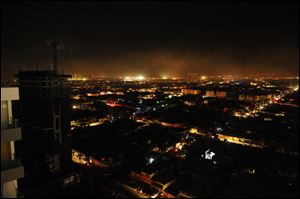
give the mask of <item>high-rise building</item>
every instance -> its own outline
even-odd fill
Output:
[[[12,105],[12,101],[19,100],[19,89],[16,87],[8,87],[6,88],[1,88],[1,198],[16,198],[18,195],[18,187],[17,180],[24,177],[24,169],[20,159],[16,158],[15,153],[15,141],[22,139],[21,130],[18,124],[18,120],[13,117]]]
[[[26,177],[20,181],[20,185],[24,188],[43,184],[62,176],[68,174],[72,164],[71,155],[70,114],[71,109],[70,96],[70,89],[67,84],[67,79],[72,75],[60,75],[55,71],[47,70],[45,71],[25,71],[19,72],[17,76],[19,83],[20,93],[21,121],[22,125],[23,139],[17,147],[24,163],[24,168],[26,173]]]

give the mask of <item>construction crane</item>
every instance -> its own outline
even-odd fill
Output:
[[[57,74],[58,64],[58,50],[69,51],[73,50],[72,49],[67,47],[64,45],[54,40],[47,40],[48,47],[49,46],[53,48],[53,69]]]

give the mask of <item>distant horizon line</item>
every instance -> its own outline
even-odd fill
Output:
[[[288,73],[283,74],[277,73],[269,73],[241,74],[220,74],[214,75],[206,73],[195,72],[195,71],[186,72],[185,75],[170,75],[166,73],[164,73],[160,75],[147,75],[142,72],[135,72],[134,74],[128,75],[129,74],[123,75],[98,75],[92,74],[94,75],[89,74],[85,74],[78,72],[74,72],[58,71],[58,74],[66,74],[77,75],[81,76],[90,77],[95,76],[93,77],[110,78],[117,78],[132,77],[141,75],[146,77],[144,78],[158,78],[164,76],[175,78],[183,78],[187,76],[189,74],[195,74],[201,76],[213,77],[224,76],[263,76],[267,75],[266,76],[272,75],[270,76],[293,76],[292,72],[287,74]],[[27,69],[23,70],[21,69],[16,72],[36,71],[55,71],[52,69]],[[297,75],[299,76],[299,71]]]
[[[197,78],[193,80],[199,81],[200,80],[205,80],[213,78],[237,78],[242,79],[252,77],[259,77],[268,78],[266,77],[275,78],[294,78],[299,79],[299,74],[295,75],[289,74],[273,74],[275,73],[268,74],[270,73],[262,74],[257,74],[237,75],[232,75],[228,74],[224,75],[206,75],[198,73],[193,72],[193,74],[197,74]],[[120,76],[114,75],[116,76],[100,75],[83,75],[79,73],[57,73],[58,75],[67,74],[71,74],[71,79],[75,80],[77,74],[78,74],[77,78],[79,79],[77,80],[87,80],[108,79],[123,79],[129,77],[137,77],[137,75],[130,76],[124,75],[125,76]],[[166,77],[158,76],[149,76],[143,75],[144,80],[148,79],[167,80],[185,80],[192,79],[187,77],[188,72],[185,76],[170,76]],[[18,78],[14,77],[12,79],[6,80],[1,79],[1,83],[10,82],[16,81],[17,79]],[[38,70],[35,70],[26,70],[24,71],[18,71],[21,72],[31,71],[34,72]],[[39,70],[40,71],[54,71],[52,70]],[[128,81],[139,81],[133,79]]]

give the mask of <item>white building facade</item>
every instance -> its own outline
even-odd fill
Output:
[[[19,195],[17,193],[18,191],[17,180],[24,177],[24,169],[21,163],[21,160],[15,157],[15,149],[14,142],[22,139],[21,132],[21,128],[19,127],[18,120],[13,117],[12,110],[12,101],[19,100],[19,91],[18,87],[5,87],[1,89],[1,198],[15,198]]]

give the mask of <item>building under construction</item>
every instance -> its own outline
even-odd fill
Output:
[[[71,153],[70,117],[71,106],[70,99],[70,89],[66,80],[72,76],[70,75],[57,74],[57,67],[56,54],[55,54],[53,70],[31,71],[20,71],[16,76],[19,82],[21,122],[23,138],[22,142],[18,143],[16,151],[22,157],[25,173],[25,178],[20,181],[20,189],[28,189],[54,182],[58,179],[63,179],[63,177],[70,174],[72,166]],[[59,183],[54,184],[59,185]]]

